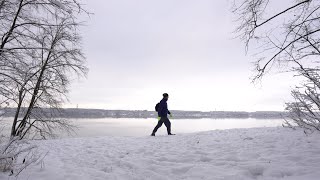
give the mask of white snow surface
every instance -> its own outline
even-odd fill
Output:
[[[320,134],[318,133],[306,136],[302,131],[296,131],[279,127],[277,128],[264,128],[219,130],[190,134],[183,134],[174,136],[138,137],[106,137],[84,138],[75,138],[41,141],[32,141],[37,144],[43,153],[48,152],[44,162],[30,166],[17,179],[44,180],[166,180],[195,180],[200,179],[209,180],[248,180],[259,179],[271,180],[275,179],[294,180],[320,180]],[[11,179],[5,174],[0,174],[0,179]]]

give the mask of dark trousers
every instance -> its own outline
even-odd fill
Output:
[[[154,135],[157,131],[162,125],[164,123],[167,129],[167,133],[170,134],[171,134],[171,123],[167,117],[161,117],[161,118],[158,122],[158,123],[154,129],[153,132]]]

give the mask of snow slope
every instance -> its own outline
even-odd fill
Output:
[[[278,128],[265,128],[220,130],[191,134],[186,134],[173,136],[143,137],[112,137],[78,138],[42,141],[35,141],[34,144],[39,144],[41,151],[48,152],[41,169],[41,164],[33,165],[21,174],[19,179],[42,180],[109,180],[142,180],[146,179],[155,180],[167,180],[184,179],[193,180],[197,179],[224,180],[279,179],[302,180],[320,180],[320,133],[306,136],[300,131],[294,131],[280,127]],[[0,179],[9,179],[6,175],[0,173]]]

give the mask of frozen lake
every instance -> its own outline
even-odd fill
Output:
[[[138,119],[122,118],[118,119],[112,118],[105,118],[103,119],[71,119],[74,125],[78,126],[76,133],[73,137],[84,137],[107,136],[143,136],[150,135],[153,129],[157,123],[157,119]],[[221,129],[247,128],[260,127],[272,127],[281,126],[284,121],[281,119],[255,119],[249,118],[251,119],[178,119],[176,120],[171,118],[172,130],[173,133],[188,133]],[[2,121],[1,126],[6,128],[2,131],[8,131],[11,120],[6,119]],[[157,135],[166,135],[166,129],[164,125],[158,130]],[[65,134],[60,136],[65,137]]]
[[[77,136],[83,137],[102,136],[143,136],[150,135],[153,129],[157,123],[157,119],[119,119],[108,118],[104,119],[81,119],[73,120],[74,124],[78,125]],[[172,130],[173,133],[188,133],[221,129],[247,128],[258,127],[272,127],[281,126],[284,120],[256,119],[180,119],[176,120],[171,118]],[[166,129],[164,125],[158,130],[157,135],[166,135]]]

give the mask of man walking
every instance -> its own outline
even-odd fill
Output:
[[[163,94],[163,99],[158,103],[156,107],[156,111],[158,112],[158,119],[159,119],[158,123],[154,129],[151,135],[151,136],[155,136],[155,134],[157,131],[162,125],[164,123],[167,128],[167,131],[168,135],[173,135],[175,134],[171,134],[171,123],[167,116],[169,114],[171,116],[172,116],[170,111],[168,109],[167,102],[169,97],[170,96],[166,93]]]

